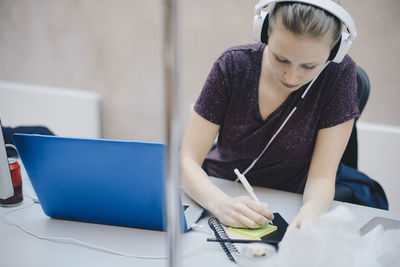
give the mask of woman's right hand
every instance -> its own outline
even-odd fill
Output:
[[[219,131],[220,126],[207,120],[195,112],[192,112],[184,137],[181,149],[181,161],[183,180],[183,185],[186,191],[194,200],[214,214],[223,224],[235,227],[257,228],[263,225],[267,225],[273,218],[273,214],[269,209],[268,205],[264,203],[260,203],[247,196],[235,198],[232,198],[227,195],[211,181],[201,166],[215,139]]]
[[[270,210],[268,205],[264,203],[254,200],[247,196],[240,197],[234,198],[227,197],[220,200],[216,204],[211,212],[225,225],[234,227],[253,228],[258,228],[262,226],[268,225],[271,220],[273,220],[273,214]]]

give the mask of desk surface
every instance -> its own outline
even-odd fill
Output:
[[[0,214],[5,215],[16,221],[19,225],[36,234],[48,237],[66,237],[103,247],[126,254],[143,256],[158,257],[167,255],[167,236],[165,232],[154,231],[123,227],[53,219],[44,215],[39,204],[29,204],[33,202],[27,197],[23,204],[14,208],[0,208]],[[0,266],[38,267],[55,266],[149,266],[167,266],[167,259],[144,259],[124,257],[68,243],[61,243],[39,239],[26,233],[3,219],[0,223]],[[197,231],[191,231],[182,235],[182,266],[237,266],[230,262],[220,247],[218,243],[209,243],[204,240],[212,234],[204,229]],[[301,195],[269,189],[254,187],[259,199],[269,204],[272,210],[278,212],[289,222],[293,219],[301,204]],[[371,219],[376,216],[380,216],[400,220],[400,214],[352,204],[344,203],[353,213],[357,219],[357,224],[360,228]],[[216,184],[231,196],[247,195],[242,186],[226,180],[213,178]],[[199,224],[207,225],[207,217],[199,220]],[[334,201],[331,208],[338,206],[342,203]],[[24,209],[19,209],[27,205],[31,206]]]

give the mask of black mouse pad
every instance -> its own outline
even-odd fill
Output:
[[[275,241],[281,241],[287,229],[288,225],[288,224],[282,216],[278,213],[274,213],[273,225],[276,225],[278,229],[275,231],[265,236],[261,237],[262,240]]]

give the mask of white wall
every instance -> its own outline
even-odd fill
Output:
[[[67,88],[76,88],[99,93],[103,101],[103,134],[107,138],[154,140],[163,140],[165,135],[164,124],[165,120],[162,60],[162,14],[163,0],[82,0],[78,1],[64,0],[0,0],[0,80]],[[259,0],[179,0],[179,47],[181,88],[183,92],[181,110],[185,110],[197,98],[212,64],[221,53],[230,46],[252,42],[253,7]],[[400,98],[398,67],[400,60],[400,0],[341,0],[342,5],[353,15],[358,27],[358,35],[349,53],[369,74],[371,81],[371,96],[362,116],[364,121],[400,126],[400,106],[397,102]],[[185,112],[183,118],[185,125],[188,116]]]
[[[359,158],[358,166],[359,170],[363,172],[380,183],[385,190],[389,203],[389,210],[393,211],[400,212],[400,196],[399,192],[400,186],[400,161],[399,157],[400,145],[400,127],[358,121],[357,128],[358,132]]]
[[[0,116],[3,126],[17,127],[22,125],[27,126],[35,125],[38,126],[44,126],[48,128],[57,135],[74,137],[101,138],[101,105],[99,95],[93,92],[89,92],[62,88],[55,88],[44,86],[37,86],[25,84],[4,82],[0,80]]]

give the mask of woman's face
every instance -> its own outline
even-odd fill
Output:
[[[328,58],[330,53],[332,41],[329,37],[314,38],[298,36],[280,25],[276,25],[270,35],[268,43],[267,52],[268,66],[273,81],[278,88],[287,92],[292,92],[298,89],[302,86],[310,82],[318,73],[322,69]]]

